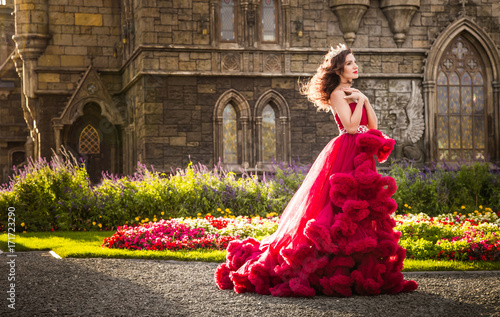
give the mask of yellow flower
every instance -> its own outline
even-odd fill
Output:
[[[224,211],[229,212],[230,212],[230,210],[228,208]]]
[[[96,222],[93,222],[94,227],[96,224]]]
[[[197,213],[197,216],[201,216],[201,213]]]
[[[404,207],[408,207],[408,204],[404,204]]]
[[[222,208],[217,208],[217,212],[218,210],[220,213],[221,209]]]
[[[145,222],[148,222],[149,220],[149,218],[147,218],[146,217]]]
[[[478,207],[481,209],[483,209],[483,206],[481,205]]]
[[[135,219],[136,221],[140,221],[138,220],[141,218],[137,217]]]
[[[21,227],[24,227],[25,225],[24,221],[22,224],[21,222]]]
[[[100,218],[102,218],[101,214],[99,217]]]
[[[161,212],[161,215],[164,215],[164,212]]]
[[[128,221],[126,221],[125,224],[128,224]]]
[[[465,209],[466,207],[465,206],[461,206],[461,209]]]
[[[23,233],[26,233],[26,231],[23,231]]]
[[[407,207],[410,209],[413,207],[409,206]]]
[[[102,224],[99,223],[98,225],[101,229],[102,228]]]
[[[155,216],[154,214],[154,218],[157,218],[156,214]]]
[[[157,218],[154,218],[153,221],[156,222],[157,220]]]
[[[454,212],[453,215],[457,215],[457,212]]]

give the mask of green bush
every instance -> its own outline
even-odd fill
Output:
[[[118,177],[106,174],[99,185],[92,186],[85,168],[67,153],[64,158],[54,157],[50,163],[44,160],[30,161],[28,165],[17,172],[8,185],[0,189],[0,226],[6,228],[8,206],[16,209],[16,231],[86,230],[113,229],[127,222],[134,222],[136,218],[143,219],[189,217],[210,213],[217,215],[217,210],[229,210],[236,216],[265,215],[272,213],[280,214],[302,182],[307,172],[307,167],[296,164],[277,164],[272,172],[257,176],[244,173],[241,177],[218,166],[211,170],[200,164],[189,164],[186,169],[180,169],[168,174],[148,169],[145,165],[139,164],[136,173],[131,176]],[[421,170],[411,165],[393,164],[387,173],[396,179],[398,187],[394,197],[399,206],[398,213],[423,212],[431,216],[455,211],[472,212],[482,205],[496,210],[500,210],[500,175],[498,170],[490,170],[487,163],[477,163],[454,170],[444,167]]]
[[[409,211],[402,207],[406,205],[411,206],[413,212],[423,212],[431,216],[457,211],[461,211],[463,206],[469,211],[477,209],[481,206],[487,206],[495,210],[500,210],[500,174],[498,169],[490,169],[490,165],[486,162],[476,162],[471,165],[461,165],[458,169],[453,169],[446,166],[437,166],[432,169],[425,168],[421,170],[411,165],[392,164],[388,174],[395,178],[398,188],[393,197],[399,206],[398,213],[405,213]]]
[[[226,171],[219,166],[212,170],[200,164],[196,165],[191,164],[185,169],[179,169],[170,175],[149,170],[145,165],[139,164],[137,171],[133,176],[118,177],[106,174],[99,185],[91,186],[86,169],[69,155],[65,155],[65,159],[54,157],[50,163],[44,160],[32,161],[22,170],[18,171],[8,186],[0,190],[0,225],[6,228],[7,220],[7,207],[16,208],[16,231],[82,230],[112,229],[136,219],[147,219],[177,217],[196,217],[198,213],[206,214],[228,209],[236,216],[260,215],[264,217],[269,213],[281,213],[302,181],[305,175],[300,168],[291,166],[276,166],[276,171],[261,178],[246,174],[238,178],[235,173]]]

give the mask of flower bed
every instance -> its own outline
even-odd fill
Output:
[[[402,233],[400,245],[407,249],[407,257],[414,259],[428,259],[474,261],[500,261],[500,222],[499,215],[486,208],[484,213],[478,212],[473,214],[463,215],[457,213],[440,215],[434,218],[422,213],[418,214],[396,215],[395,219],[397,223],[396,229]]]
[[[179,218],[166,220],[162,219],[156,222],[150,222],[134,225],[126,225],[119,227],[114,235],[104,239],[102,247],[136,250],[182,250],[205,249],[225,250],[230,241],[240,238],[265,236],[275,231],[277,227],[278,218],[274,217],[264,218],[257,217],[253,218],[243,216],[228,218],[220,217],[216,218],[209,214],[202,218]]]
[[[463,215],[455,213],[431,217],[423,213],[417,214],[396,215],[395,219],[397,223],[396,230],[401,231],[400,245],[407,249],[407,257],[414,259],[426,259],[476,261],[500,261],[500,216],[487,207],[473,214]],[[236,217],[230,215],[230,211],[226,210],[226,216],[215,217],[209,214],[202,218],[180,218],[150,222],[143,221],[137,224],[120,227],[112,237],[104,239],[103,247],[137,250],[181,250],[204,249],[224,250],[232,240],[250,237],[262,238],[275,232],[278,226],[279,218],[274,214],[269,214],[267,218],[242,216]]]

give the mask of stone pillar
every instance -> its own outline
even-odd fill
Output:
[[[63,128],[63,125],[61,124],[55,124],[57,125],[53,125],[54,133],[54,137],[56,145],[56,154],[59,156],[61,153],[61,143],[62,145],[61,136],[61,132]]]
[[[256,163],[258,168],[262,168],[262,159],[263,161],[262,154],[262,118],[263,117],[259,116],[255,118],[255,122],[256,140],[255,145],[256,149],[255,149],[257,154],[256,157],[257,162]]]
[[[494,155],[496,156],[496,160],[495,164],[500,167],[500,82],[494,81],[496,82],[492,82],[493,92],[493,106],[495,117],[493,121],[494,128],[495,134],[494,139],[495,137],[495,150]]]
[[[434,81],[423,81],[422,84],[424,97],[425,117],[425,126],[426,124],[424,145],[426,153],[426,163],[436,162],[437,144],[435,137],[435,118],[434,114],[435,104],[435,86],[436,86]]]
[[[359,26],[362,18],[370,5],[370,0],[330,0],[329,3],[330,8],[337,17],[339,21],[340,28],[344,34],[344,39],[347,45],[350,46],[354,43]]]
[[[394,35],[394,39],[396,43],[397,47],[401,47],[405,41],[406,35],[409,29],[410,23],[414,15],[418,10],[420,6],[420,0],[381,0],[380,6],[389,23],[390,29]]]
[[[210,42],[211,46],[216,46],[217,42],[216,40],[218,37],[216,34],[217,30],[216,25],[216,12],[217,4],[216,0],[210,0]]]
[[[219,139],[223,132],[223,117],[215,117],[214,120],[214,133],[213,137],[214,151],[214,165],[218,165],[219,161],[223,161],[223,143]]]
[[[249,167],[249,160],[248,141],[249,141],[247,136],[248,132],[248,124],[249,118],[247,117],[243,117],[240,119],[242,131],[242,162],[241,166],[245,169]]]
[[[283,27],[280,33],[282,37],[282,41],[283,45],[286,49],[290,47],[290,33],[291,35],[290,25],[291,21],[290,20],[290,5],[289,0],[282,0],[282,3]]]
[[[288,131],[287,127],[289,123],[287,117],[280,117],[281,137],[281,156],[279,159],[285,162],[285,161],[289,161],[289,157],[288,146],[290,142],[287,142],[288,136],[289,138],[287,131]]]

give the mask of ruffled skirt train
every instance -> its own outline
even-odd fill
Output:
[[[252,238],[233,241],[228,245],[226,262],[220,265],[215,272],[215,279],[219,289],[232,289],[237,293],[254,292],[276,296],[296,296],[309,297],[321,294],[332,296],[391,294],[415,290],[418,286],[417,282],[404,280],[401,272],[406,251],[398,245],[400,233],[394,230],[395,222],[390,216],[398,207],[391,197],[397,189],[393,178],[376,173],[375,156],[381,162],[386,160],[393,148],[394,142],[376,129],[360,134],[344,134],[331,141],[319,155],[302,184],[283,212],[278,230],[261,242]]]

